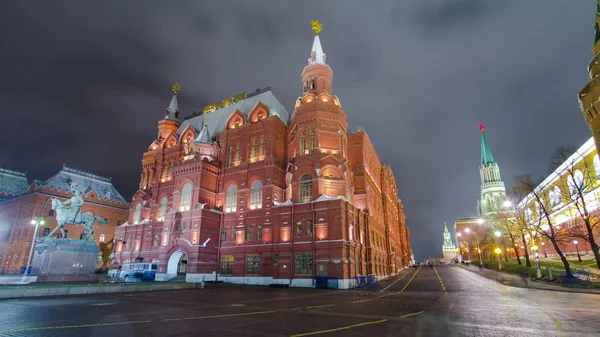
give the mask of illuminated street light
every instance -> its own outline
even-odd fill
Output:
[[[497,254],[499,263],[498,268],[498,270],[501,270],[502,268],[501,263],[501,259],[500,255],[502,251],[500,248],[497,248],[493,251]]]
[[[502,233],[499,231],[495,231],[495,236],[497,237],[501,237]]]
[[[484,223],[484,220],[480,218],[478,218],[477,221],[478,224],[480,225]]]
[[[465,232],[468,233],[470,232],[470,229],[469,228],[465,228]]]
[[[43,217],[36,218],[34,217],[31,221],[30,223],[35,226],[35,228],[32,239],[29,256],[27,262],[27,263],[21,282],[24,284],[29,273],[30,264],[34,248],[35,243],[35,239],[37,235],[38,229],[39,226],[43,226],[45,223]]]
[[[578,242],[579,241],[575,240],[573,242],[576,248],[578,258],[578,262],[580,262],[581,264],[582,260],[578,249]]]
[[[508,208],[512,206],[512,204],[509,200],[505,200],[503,204],[504,207]]]

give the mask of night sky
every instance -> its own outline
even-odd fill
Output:
[[[273,91],[290,112],[302,89],[300,75],[309,55],[313,37],[309,21],[317,19],[324,25],[320,40],[334,73],[333,91],[339,97],[353,131],[360,125],[367,131],[382,161],[393,166],[412,236],[412,246],[417,259],[441,254],[443,221],[451,225],[456,217],[474,216],[479,192],[480,124],[486,124],[488,141],[508,188],[516,174],[531,173],[539,177],[546,174],[551,152],[560,145],[580,145],[591,136],[579,110],[576,94],[589,80],[586,68],[592,54],[595,0],[514,0],[314,1],[66,1],[3,1],[0,5],[0,102],[2,109],[0,167],[28,172],[30,179],[47,179],[61,168],[62,164],[112,177],[116,187],[129,201],[137,187],[141,169],[141,157],[156,136],[156,126],[171,98],[170,86],[177,80],[183,86],[178,100],[182,116],[232,95],[271,85]]]

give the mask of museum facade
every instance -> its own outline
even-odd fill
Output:
[[[366,132],[360,128],[355,133],[348,132],[347,116],[332,88],[333,72],[328,64],[317,33],[308,62],[301,74],[302,96],[297,99],[291,116],[269,87],[234,96],[180,120],[177,96],[179,85],[174,86],[172,100],[158,126],[157,136],[143,155],[139,188],[131,201],[128,221],[117,228],[115,261],[120,265],[142,261],[158,264],[157,280],[184,279],[189,282],[218,279],[225,282],[268,285],[273,284],[313,287],[317,279],[329,279],[342,289],[354,287],[358,276],[373,275],[381,279],[393,275],[411,262],[410,238],[392,167],[381,162]]]

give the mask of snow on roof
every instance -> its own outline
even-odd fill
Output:
[[[37,188],[48,188],[71,193],[77,190],[86,195],[92,191],[95,191],[99,199],[119,203],[127,204],[127,202],[117,190],[113,186],[110,178],[103,177],[87,172],[68,167],[64,164],[62,170],[58,173],[45,181],[36,181]]]
[[[29,184],[27,180],[26,173],[0,168],[0,199],[6,198],[10,198],[18,196],[26,192],[29,188]]]
[[[240,111],[247,119],[248,115],[260,101],[268,107],[270,111],[269,115],[279,117],[286,125],[289,120],[289,113],[281,103],[274,95],[268,87],[255,93],[249,93],[246,98],[228,106],[221,108],[209,113],[185,119],[176,133],[181,134],[189,124],[194,129],[198,135],[201,132],[204,126],[207,125],[208,136],[214,137],[219,132],[225,129],[227,121],[236,109]]]

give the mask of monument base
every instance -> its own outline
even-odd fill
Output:
[[[36,246],[30,275],[37,276],[36,282],[98,282],[98,277],[95,273],[95,268],[98,255],[100,250],[96,243],[82,240],[70,239],[45,238],[37,242]]]

